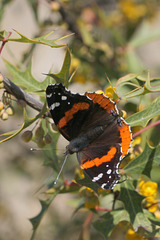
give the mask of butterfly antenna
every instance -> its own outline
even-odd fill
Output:
[[[68,157],[68,154],[66,155],[60,170],[54,182],[54,185],[56,185],[60,175],[63,169]]]
[[[45,148],[30,148],[30,151],[47,151],[56,150],[60,150],[64,151],[64,149],[60,149],[48,148],[49,149]]]

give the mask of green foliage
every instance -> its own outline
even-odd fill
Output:
[[[57,42],[63,39],[68,37],[69,35],[64,37],[53,40],[47,40],[46,38],[52,34],[53,33],[55,32],[51,32],[42,36],[35,38],[32,39],[27,37],[15,30],[14,31],[21,36],[19,37],[21,38],[9,38],[5,41],[8,41],[24,43],[39,44],[46,45],[53,48],[57,48],[62,47],[67,45],[65,44],[63,44],[57,45]],[[5,35],[2,33],[6,31],[1,31],[0,33],[1,33],[0,35]]]
[[[65,55],[65,56],[63,65],[59,73],[53,74],[54,73],[50,74],[46,74],[56,80],[57,83],[62,83],[67,87],[68,87],[68,83],[71,81],[71,77],[69,80],[69,72],[71,61],[71,56],[69,48],[68,47]]]
[[[134,179],[138,179],[141,175],[142,174],[143,174],[150,178],[151,176],[151,172],[154,167],[156,168],[157,167],[160,165],[160,146],[158,146],[154,148],[150,146],[149,145],[147,142],[143,152],[136,158],[125,167],[125,173],[129,176],[130,176]]]
[[[127,119],[127,121],[130,125],[134,127],[136,126],[140,126],[145,127],[149,121],[150,120],[154,117],[159,116],[160,114],[160,97],[157,97],[150,105],[150,106],[146,108],[146,109],[136,113],[131,116]]]
[[[29,118],[27,114],[25,109],[24,108],[23,117],[23,123],[20,129],[18,130],[8,132],[0,135],[1,136],[8,136],[8,137],[0,141],[0,143],[2,143],[11,139],[21,133],[21,131],[22,131],[28,127],[40,118],[46,111],[46,104],[44,104],[44,106],[39,114],[38,114],[34,117],[33,118]]]
[[[144,77],[139,74],[137,74],[131,73],[133,74],[128,74],[123,77],[120,78],[117,82],[117,91],[120,92],[123,88],[124,87],[130,87],[132,90],[129,92],[128,92],[122,96],[125,100],[131,98],[136,97],[150,93],[155,92],[159,92],[160,90],[159,86],[160,82],[160,79],[154,78],[150,78],[149,74],[149,72],[147,77]],[[126,89],[129,90],[128,88]]]
[[[120,194],[119,199],[120,200],[123,202],[125,210],[129,213],[129,218],[132,225],[135,231],[141,226],[142,227],[146,230],[150,232],[153,230],[149,221],[145,216],[143,212],[142,205],[142,201],[144,198],[144,197],[137,193],[131,181],[127,181],[121,184],[121,190]]]
[[[30,219],[30,221],[33,227],[33,232],[31,238],[31,240],[34,239],[36,231],[45,213],[47,212],[48,208],[52,202],[54,198],[55,198],[58,193],[58,191],[53,194],[52,195],[50,198],[44,201],[40,200],[41,208],[41,209],[40,213],[36,216]]]
[[[7,61],[5,59],[6,66],[8,70],[13,77],[12,81],[17,85],[24,88],[26,92],[37,94],[38,91],[46,89],[46,88],[50,82],[50,80],[51,79],[47,78],[42,82],[37,81],[33,76],[31,72],[32,62],[30,62],[28,66],[24,72],[23,72],[13,65]],[[38,94],[42,96],[44,96],[44,91],[43,93],[39,92]]]

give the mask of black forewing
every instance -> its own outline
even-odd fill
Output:
[[[86,117],[87,119],[90,114],[90,110],[92,107],[93,103],[94,102],[87,97],[88,96],[77,94],[72,93],[69,91],[60,83],[60,84],[49,85],[46,90],[46,93],[48,105],[50,109],[51,114],[54,121],[62,135],[69,141],[75,138],[80,134],[81,130],[81,129],[85,123]],[[85,102],[88,106],[88,108],[83,110],[82,108],[78,110],[78,106],[82,106]],[[61,120],[65,120],[66,124],[63,124],[63,127],[60,127],[59,124]],[[72,112],[75,112],[71,118],[70,120],[70,116],[72,116]]]
[[[58,128],[61,133],[66,139],[70,141],[80,135],[85,134],[88,130],[93,129],[98,126],[109,126],[115,121],[116,117],[109,113],[104,109],[97,103],[95,103],[85,95],[76,94],[72,93],[65,88],[62,84],[48,85],[46,92],[48,105],[50,107],[50,111],[53,119]],[[65,118],[66,124],[63,124],[63,127],[59,126],[60,121]],[[77,103],[79,110],[75,112],[70,120],[71,112],[77,108]],[[81,106],[86,103],[89,107],[86,109],[82,109]],[[52,104],[58,104],[57,106],[51,109]],[[66,96],[66,100],[61,100],[65,98]],[[118,130],[116,134],[118,135]],[[69,113],[69,116],[66,114]]]

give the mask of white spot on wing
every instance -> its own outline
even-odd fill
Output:
[[[95,182],[99,180],[99,179],[103,177],[103,173],[100,173],[100,174],[92,179],[93,182]]]
[[[61,105],[59,104],[61,103],[57,102],[55,103],[55,107],[57,107]]]
[[[62,100],[66,100],[67,98],[67,96],[62,96],[61,98]]]
[[[47,98],[48,98],[52,97],[52,93],[49,94],[45,96],[47,96]]]
[[[111,174],[112,170],[110,169],[108,169],[107,172],[107,174]]]
[[[53,103],[50,107],[50,110],[54,110],[56,106],[57,107],[61,104],[58,102]]]
[[[104,189],[107,184],[105,183],[101,185],[101,188]]]
[[[54,103],[50,106],[50,110],[54,110],[55,106],[55,103]]]

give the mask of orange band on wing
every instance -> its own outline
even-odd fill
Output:
[[[115,103],[112,101],[107,97],[102,94],[90,93],[86,92],[85,95],[86,95],[93,100],[94,103],[97,103],[109,113],[112,111],[110,110],[112,110],[117,113],[117,110],[115,106]]]
[[[122,140],[121,144],[122,150],[122,157],[124,157],[128,152],[131,142],[132,138],[130,128],[128,124],[125,123],[127,122],[121,121],[122,126],[123,124],[122,128],[120,125],[118,128],[120,132],[121,142]]]
[[[86,163],[81,164],[81,168],[84,169],[90,168],[95,166],[97,167],[103,163],[111,161],[111,160],[115,155],[117,151],[116,147],[112,147],[108,152],[106,156],[105,154],[104,156],[100,158],[96,158],[92,160],[88,161],[84,162]]]
[[[89,105],[90,107],[89,103],[83,102],[78,102],[80,103],[75,103],[71,109],[66,112],[65,111],[65,116],[58,122],[57,127],[60,129],[67,125],[68,122],[72,119],[74,114],[78,112],[80,110],[82,110],[89,109]]]

